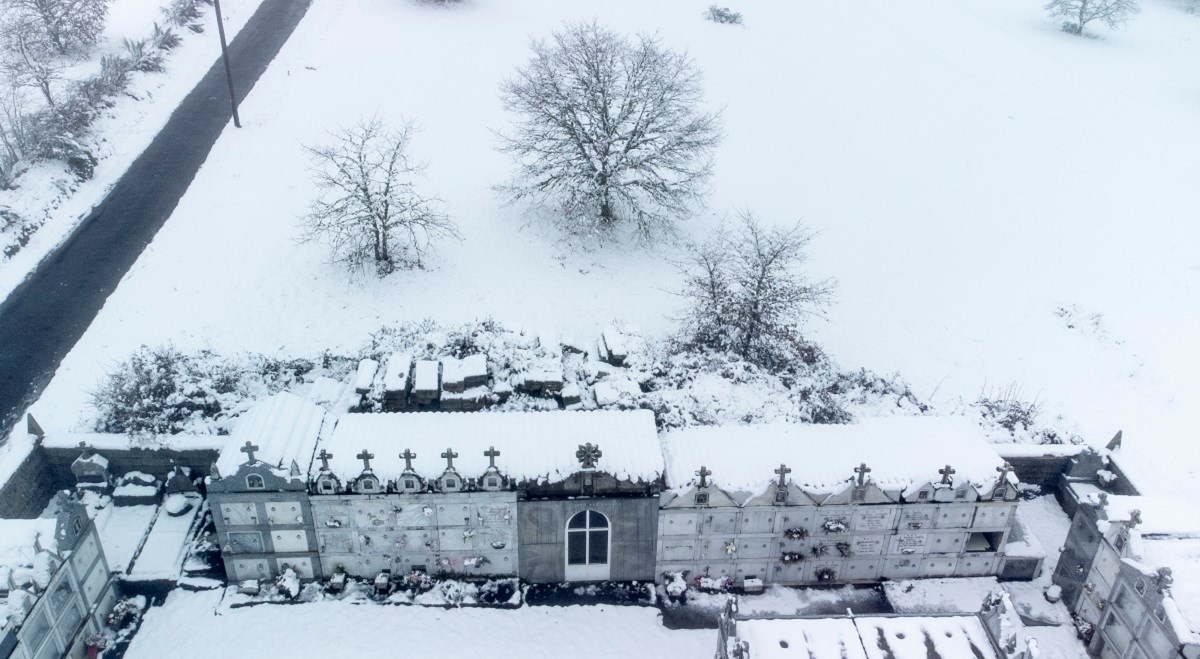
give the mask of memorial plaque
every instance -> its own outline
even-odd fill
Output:
[[[871,507],[861,508],[854,513],[853,527],[855,530],[872,531],[877,531],[890,530],[892,526],[893,514],[895,509],[889,506],[881,506],[879,507]]]
[[[880,535],[865,535],[853,537],[851,541],[851,549],[852,555],[878,555],[884,552],[885,547],[888,536]]]
[[[900,533],[893,537],[892,544],[891,553],[896,554],[910,554],[925,553],[928,539],[928,535],[924,533]]]
[[[514,517],[512,507],[506,504],[498,504],[486,505],[477,506],[477,520],[479,524],[489,526],[505,526],[510,525]]]
[[[353,539],[353,535],[349,532],[318,532],[319,544],[318,542],[320,553],[354,553]]]
[[[907,531],[931,528],[934,523],[934,514],[937,509],[932,506],[924,506],[918,505],[904,508],[901,512],[898,528],[900,532]]]

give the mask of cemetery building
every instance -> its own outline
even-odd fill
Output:
[[[291,394],[278,394],[246,413],[214,467],[207,488],[230,581],[271,577],[290,567],[307,580],[343,573],[370,578],[384,572],[469,576],[515,576],[531,582],[676,579],[726,579],[729,585],[829,583],[927,576],[1005,575],[1006,548],[1015,535],[1017,479],[968,420],[909,416],[830,426],[784,424],[679,430],[659,434],[650,411],[426,412],[328,415],[319,407]],[[1023,575],[1040,557],[1022,555],[1013,561]]]
[[[83,505],[65,492],[57,495],[58,512],[54,519],[0,519],[0,657],[19,659],[56,659],[60,657],[79,658],[85,656],[88,638],[103,629],[106,617],[116,602],[117,594],[95,526]]]
[[[1109,659],[1200,658],[1200,514],[1190,503],[1168,498],[1095,492],[1082,495],[1053,581],[1063,589],[1063,596],[1094,655]]]

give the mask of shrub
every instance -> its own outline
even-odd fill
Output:
[[[148,39],[131,39],[127,38],[122,41],[126,53],[127,67],[132,70],[144,72],[159,72],[163,70],[163,55],[160,50],[152,46]]]
[[[170,28],[162,28],[156,22],[153,26],[153,32],[150,39],[156,49],[166,52],[174,49],[181,43],[181,39],[175,31]]]
[[[139,434],[175,434],[189,430],[197,420],[216,417],[238,398],[241,374],[237,366],[213,356],[206,351],[189,357],[170,345],[152,349],[144,346],[107,375],[107,379],[92,393],[92,403],[99,413],[95,429],[100,432]]]
[[[727,7],[720,7],[713,3],[708,9],[706,13],[706,19],[718,23],[740,25],[743,21],[741,13],[734,11]]]
[[[201,4],[211,4],[210,0],[171,0],[167,5],[163,6],[161,10],[168,22],[178,27],[184,27],[194,32],[198,33],[203,31],[203,27],[200,21],[202,17]]]

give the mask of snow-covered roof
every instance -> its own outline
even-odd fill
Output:
[[[998,659],[994,647],[978,616],[897,616],[891,617],[751,619],[737,621],[738,638],[749,643],[750,656],[756,659],[923,659],[958,659],[964,657],[976,657],[980,659]]]
[[[28,566],[37,552],[36,547],[57,553],[56,519],[38,518],[40,519],[0,519],[0,565]]]
[[[1171,568],[1173,581],[1170,587],[1170,595],[1177,605],[1179,614],[1188,631],[1194,636],[1200,633],[1200,538],[1156,537],[1143,536],[1140,545],[1143,563],[1155,569],[1164,567]]]
[[[246,462],[248,455],[241,450],[247,441],[256,446],[255,459],[276,468],[288,469],[293,459],[304,472],[311,461],[314,446],[320,434],[326,413],[321,407],[310,401],[288,392],[282,392],[262,400],[242,415],[221,451],[216,465],[221,475],[225,476],[235,473],[240,465]]]
[[[412,467],[423,478],[440,477],[448,462],[439,456],[449,448],[458,454],[453,466],[466,478],[484,474],[489,463],[483,452],[493,446],[501,453],[496,458],[496,467],[509,478],[558,480],[581,470],[576,456],[577,446],[592,442],[603,452],[596,468],[621,478],[652,480],[662,474],[662,460],[653,414],[647,410],[623,411],[456,412],[367,413],[341,415],[334,432],[317,447],[333,454],[329,468],[344,480],[360,475],[364,464],[356,456],[365,448],[375,456],[371,461],[372,470],[382,479],[394,479],[404,471],[405,461],[399,456],[406,448],[417,454]]]
[[[1129,521],[1134,510],[1139,511],[1140,522],[1134,527],[1143,535],[1170,535],[1180,537],[1200,537],[1200,510],[1186,502],[1174,497],[1107,495],[1108,504],[1104,508],[1108,521]],[[1094,502],[1098,500],[1099,496],[1089,495],[1089,500]]]
[[[703,464],[712,471],[711,481],[729,491],[760,492],[770,486],[781,463],[788,465],[790,480],[810,492],[831,492],[839,489],[856,476],[855,468],[865,462],[870,469],[868,480],[887,490],[903,490],[941,479],[938,470],[948,463],[954,470],[954,484],[969,481],[982,489],[996,483],[1003,461],[985,440],[978,426],[964,417],[903,416],[864,419],[855,424],[808,424],[776,423],[760,425],[693,427],[665,432],[662,440],[669,488],[681,488],[698,479],[695,474]]]

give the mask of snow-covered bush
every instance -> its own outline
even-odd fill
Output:
[[[291,567],[288,567],[276,578],[275,583],[279,593],[285,595],[291,599],[295,599],[300,593],[300,582],[297,574]]]
[[[0,12],[4,17],[4,23],[11,25],[16,23],[22,31],[53,48],[58,55],[84,53],[92,47],[103,30],[107,17],[109,0],[0,0]]]
[[[982,395],[970,407],[979,417],[979,424],[994,435],[1005,436],[1021,443],[1048,444],[1076,444],[1082,441],[1075,433],[1042,422],[1043,410],[1043,403],[1037,399],[1029,400],[1022,398],[1019,387],[1011,386],[995,393]]]
[[[168,23],[198,33],[203,31],[202,16],[203,18],[202,6],[212,4],[211,0],[170,0],[161,10]]]
[[[154,349],[143,347],[107,374],[107,379],[92,393],[92,403],[98,412],[95,430],[102,432],[115,432],[135,434],[173,434],[189,430],[197,420],[216,417],[237,400],[242,378],[237,365],[215,358],[209,352],[201,352],[196,356],[186,355],[170,345]]]
[[[122,43],[125,54],[124,58],[132,70],[144,72],[159,72],[163,70],[164,56],[162,50],[151,42],[149,38],[137,39],[125,38]]]
[[[743,21],[742,14],[727,7],[723,7],[713,4],[706,10],[705,17],[707,20],[722,24],[729,24],[740,25]]]

